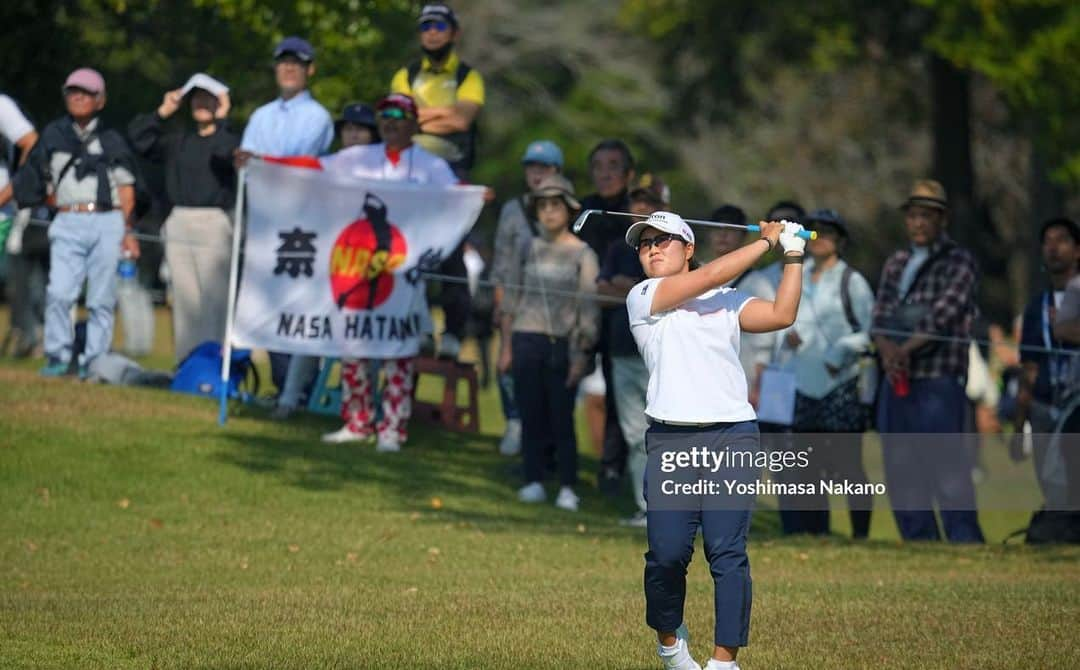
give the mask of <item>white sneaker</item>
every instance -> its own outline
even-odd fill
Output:
[[[505,431],[499,446],[500,455],[511,456],[518,454],[521,448],[521,441],[522,425],[520,419],[510,419],[507,422]]]
[[[338,444],[352,442],[367,442],[373,437],[371,433],[363,433],[354,431],[346,425],[336,431],[322,435],[321,442],[329,444]]]
[[[399,440],[394,437],[388,436],[379,436],[377,441],[376,448],[376,452],[391,453],[399,452],[401,449],[401,444]]]
[[[739,666],[735,661],[727,662],[717,661],[714,659],[710,659],[703,670],[741,670]]]
[[[685,622],[676,631],[676,644],[673,649],[666,650],[663,646],[658,644],[658,654],[662,661],[665,670],[702,670],[701,666],[690,656],[688,648],[689,634]]]
[[[564,486],[560,490],[557,498],[555,502],[555,506],[561,509],[574,512],[578,511],[580,499],[570,487]]]
[[[454,359],[455,361],[460,353],[461,345],[460,340],[454,335],[450,333],[443,333],[440,339],[439,346],[439,358]]]
[[[532,482],[519,489],[518,494],[519,501],[526,503],[540,503],[546,501],[546,492],[540,482]]]

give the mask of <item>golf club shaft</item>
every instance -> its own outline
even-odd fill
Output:
[[[733,228],[745,230],[751,232],[760,232],[760,226],[756,224],[745,225],[703,220],[684,218],[687,223],[718,228]],[[606,210],[587,210],[574,225],[574,230],[579,231],[584,225],[588,217],[594,214],[620,216],[642,219],[647,219],[648,215]],[[817,239],[816,231],[808,231],[804,230],[796,234],[800,237],[808,240]]]

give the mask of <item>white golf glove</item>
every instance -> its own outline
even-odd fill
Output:
[[[779,242],[785,254],[792,252],[797,252],[802,255],[805,252],[806,240],[796,234],[804,230],[803,226],[799,224],[784,220],[784,230],[779,237]]]

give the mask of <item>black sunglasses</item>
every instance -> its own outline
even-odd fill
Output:
[[[650,238],[639,238],[637,246],[639,253],[654,246],[658,247],[662,250],[666,249],[672,241],[684,241],[680,235],[672,233],[663,233]]]

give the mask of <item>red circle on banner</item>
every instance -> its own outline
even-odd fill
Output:
[[[407,250],[405,238],[395,226],[388,224],[390,235],[390,249],[378,249],[374,227],[368,219],[362,218],[348,225],[340,234],[334,244],[330,259],[330,283],[335,302],[342,309],[366,310],[380,306],[390,297],[394,286],[393,272],[405,262]],[[370,294],[374,286],[374,295]]]

